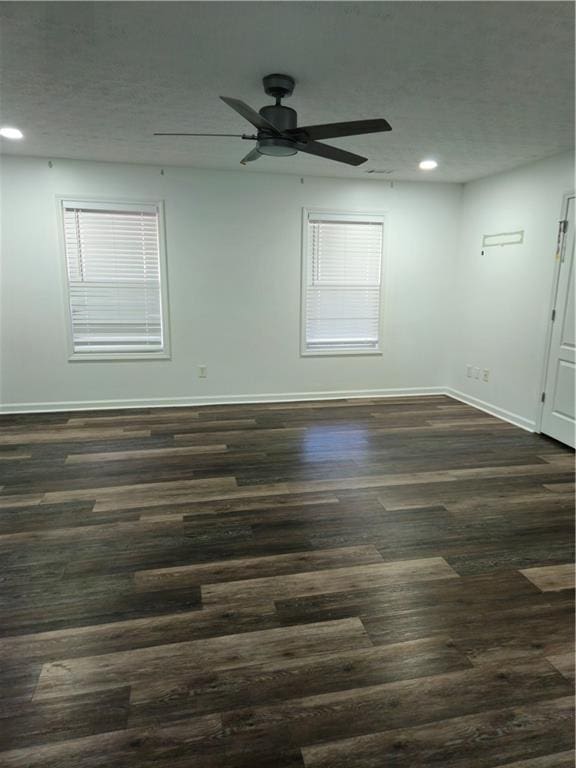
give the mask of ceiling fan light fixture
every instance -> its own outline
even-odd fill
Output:
[[[260,154],[271,156],[288,156],[296,154],[297,150],[291,141],[280,138],[272,137],[270,138],[260,138],[257,143],[257,149]]]

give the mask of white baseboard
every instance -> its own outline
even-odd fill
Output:
[[[105,410],[143,408],[178,407],[235,404],[252,404],[272,402],[309,401],[317,400],[424,396],[449,394],[445,387],[415,387],[411,388],[400,388],[340,391],[253,394],[237,395],[194,396],[186,397],[103,400],[0,404],[0,413],[13,414],[21,414],[37,412],[61,412],[83,410]]]
[[[434,387],[417,387],[362,390],[279,393],[270,393],[235,395],[194,396],[184,397],[73,401],[59,402],[17,403],[0,405],[0,413],[11,414],[19,414],[47,412],[61,412],[85,410],[105,410],[220,405],[233,404],[253,404],[274,402],[309,401],[319,400],[429,396],[434,395],[447,395],[531,432],[537,431],[535,422],[486,402],[450,388],[433,386]]]
[[[536,432],[536,425],[535,421],[527,419],[519,415],[500,408],[492,404],[486,402],[453,389],[447,388],[443,391],[448,395],[460,401],[522,428],[531,432]]]

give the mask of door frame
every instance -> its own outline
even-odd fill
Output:
[[[562,255],[565,250],[567,239],[565,231],[561,236],[558,253],[562,254],[558,259],[555,255],[555,262],[552,280],[552,287],[548,306],[547,323],[545,338],[544,353],[536,413],[535,432],[540,434],[543,420],[544,406],[541,397],[545,391],[547,376],[553,329],[552,313],[555,307],[557,295],[561,264],[563,263]],[[576,205],[576,191],[565,192],[562,199],[561,214],[559,222],[568,219],[569,200],[574,199]]]

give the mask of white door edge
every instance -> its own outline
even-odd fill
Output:
[[[545,391],[548,372],[549,361],[553,329],[552,313],[555,307],[561,266],[562,262],[560,258],[555,257],[555,265],[552,280],[548,309],[543,360],[536,413],[535,426],[535,432],[541,433],[545,404],[542,399],[542,395]],[[567,218],[570,202],[576,198],[576,191],[570,191],[563,195],[562,203],[558,225]],[[561,250],[565,248],[566,244],[566,233],[563,233],[562,240],[559,244]]]

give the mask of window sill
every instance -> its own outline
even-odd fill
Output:
[[[68,357],[68,362],[76,363],[81,362],[120,362],[133,361],[156,360],[168,360],[172,358],[170,352],[132,353],[127,352],[125,353],[74,353]]]
[[[354,356],[382,356],[383,353],[381,349],[373,349],[369,350],[357,349],[343,349],[339,350],[332,349],[328,350],[301,350],[300,355],[302,357],[331,357]]]

